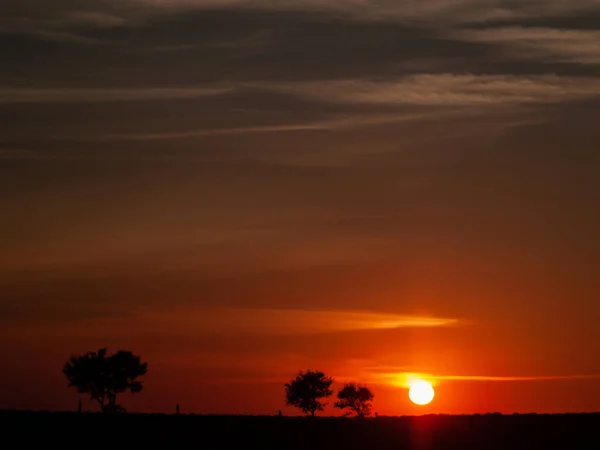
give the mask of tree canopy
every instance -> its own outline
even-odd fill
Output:
[[[330,389],[333,382],[333,378],[326,376],[322,371],[316,371],[308,370],[304,372],[300,371],[294,379],[285,384],[286,396],[286,404],[293,406],[301,410],[305,413],[314,416],[316,411],[322,411],[327,403],[322,400],[332,395],[333,391]]]
[[[334,402],[334,407],[344,410],[344,409],[349,410],[349,414],[355,413],[359,417],[367,416],[371,414],[372,402],[374,396],[368,387],[356,384],[357,383],[347,383],[338,391],[337,395],[338,401]]]
[[[69,382],[69,387],[75,387],[79,393],[88,394],[91,399],[98,401],[103,412],[115,412],[123,410],[116,402],[117,395],[129,391],[134,394],[142,390],[143,384],[137,379],[147,373],[147,363],[141,361],[140,357],[130,351],[120,350],[113,355],[107,356],[107,351],[104,347],[96,352],[89,352],[83,355],[70,357],[63,367],[63,372]]]

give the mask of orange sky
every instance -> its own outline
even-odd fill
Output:
[[[328,372],[339,382],[357,380],[371,386],[376,395],[375,410],[382,414],[500,412],[530,412],[591,411],[596,408],[599,382],[597,354],[598,340],[594,340],[591,319],[578,318],[574,327],[574,312],[546,313],[545,320],[536,320],[540,310],[513,309],[524,299],[514,298],[496,306],[504,292],[484,303],[481,299],[485,291],[472,285],[470,295],[455,282],[436,287],[434,283],[405,282],[395,298],[405,301],[402,312],[383,312],[392,308],[395,280],[388,265],[373,264],[363,268],[362,278],[348,275],[348,285],[334,285],[335,272],[347,273],[348,268],[339,267],[319,282],[325,295],[351,302],[354,297],[370,298],[362,310],[338,307],[322,311],[313,306],[301,309],[243,306],[205,306],[193,300],[205,296],[202,285],[188,281],[169,284],[169,288],[178,285],[192,298],[188,301],[166,302],[159,286],[151,298],[143,288],[144,300],[126,307],[128,312],[92,309],[91,317],[82,317],[83,310],[70,308],[79,316],[63,320],[64,310],[50,306],[40,316],[28,310],[2,328],[2,356],[12,364],[1,380],[6,387],[0,400],[5,407],[32,408],[72,408],[78,395],[67,390],[59,368],[68,355],[108,345],[109,349],[130,348],[140,353],[150,366],[143,394],[125,401],[131,410],[170,412],[178,401],[188,412],[255,413],[269,414],[280,409],[293,414],[283,403],[283,384],[300,369],[317,368]],[[316,291],[309,280],[324,276],[317,270],[298,276],[298,283],[260,283],[258,274],[239,279],[232,288],[243,298],[259,292],[264,301],[290,289],[290,302]],[[419,373],[434,383],[438,395],[431,405],[421,408],[408,403],[405,379],[407,373]],[[52,281],[57,292],[62,283],[69,287],[68,295],[79,295],[84,291],[99,293],[86,284],[110,291],[136,289],[140,280],[118,283],[109,278],[103,281],[88,279],[81,288],[70,279],[37,281],[46,286]],[[226,278],[206,292],[228,293]],[[433,294],[433,288],[445,293],[445,299],[460,299],[448,306]],[[542,292],[530,276],[530,292]],[[458,269],[448,264],[445,271],[452,274]],[[154,287],[154,276],[145,283]],[[378,302],[386,307],[375,308]]]
[[[80,0],[75,11],[71,1],[0,2],[0,49],[5,63],[0,74],[0,361],[0,408],[74,409],[78,394],[68,390],[60,368],[70,355],[104,347],[134,351],[150,364],[143,393],[123,401],[130,410],[170,412],[178,402],[185,412],[274,414],[285,406],[283,385],[301,369],[322,369],[337,380],[367,383],[375,393],[374,410],[381,414],[594,411],[600,404],[600,202],[599,153],[600,51],[593,17],[600,11],[596,2],[474,0],[425,2],[408,0],[267,2],[259,0],[158,2],[151,0]],[[435,381],[437,396],[429,407],[413,407],[399,381],[408,373],[421,373]]]
[[[595,244],[586,237],[577,222],[539,220],[508,201],[501,218],[496,216],[493,208],[476,211],[459,196],[451,211],[440,201],[428,214],[412,212],[412,219],[396,221],[398,232],[355,229],[333,231],[299,222],[288,225],[274,218],[254,216],[251,209],[238,211],[214,206],[217,215],[236,214],[241,219],[265,224],[246,229],[224,217],[219,227],[209,228],[211,210],[201,207],[195,222],[159,215],[160,227],[149,219],[160,210],[185,216],[188,210],[181,197],[168,190],[134,194],[148,200],[148,207],[126,198],[103,197],[107,207],[99,207],[88,184],[81,182],[86,195],[42,188],[20,196],[25,205],[13,208],[13,220],[27,229],[28,239],[3,254],[2,297],[6,313],[0,333],[0,354],[8,369],[3,372],[0,407],[70,409],[76,405],[77,395],[67,389],[59,369],[69,355],[103,347],[132,349],[143,356],[150,366],[143,394],[125,401],[131,410],[171,412],[177,402],[188,412],[255,413],[293,412],[283,406],[283,384],[300,369],[318,368],[340,381],[355,380],[369,384],[375,392],[375,410],[382,414],[430,413],[591,411],[597,409],[600,382],[597,285],[594,273]],[[410,405],[405,387],[396,385],[400,374],[416,372],[438,377],[436,400],[427,408]],[[56,212],[47,221],[29,221],[24,218],[51,206]],[[229,207],[257,198],[240,187],[240,199],[230,199]],[[562,206],[546,207],[558,219],[564,216]],[[155,238],[165,232],[164,239],[181,241],[181,248]],[[570,205],[574,212],[587,213],[584,206]],[[116,204],[130,201],[131,208],[117,209]],[[298,204],[308,209],[316,198]],[[186,247],[185,240],[206,242]],[[274,210],[290,208],[283,203]]]

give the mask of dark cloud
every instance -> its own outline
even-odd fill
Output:
[[[433,2],[426,7],[414,2],[381,2],[365,8],[343,2],[334,8],[323,2],[278,3],[258,2],[225,3],[213,2],[71,2],[65,1],[25,8],[22,2],[10,2],[3,6],[5,18],[0,25],[0,45],[6,62],[1,81],[4,86],[82,88],[172,88],[227,81],[241,82],[283,80],[364,79],[377,80],[409,74],[431,73],[536,75],[547,74],[598,76],[597,51],[592,18],[599,13],[594,2],[581,2],[569,8],[561,3],[539,2]]]
[[[150,18],[146,24],[108,28],[95,28],[86,30],[36,31],[24,36],[22,31],[5,34],[3,41],[10,64],[4,79],[11,77],[18,82],[21,77],[29,78],[29,83],[56,84],[96,84],[112,86],[155,85],[179,86],[209,81],[235,80],[240,81],[282,79],[315,79],[335,77],[383,76],[420,70],[423,66],[456,65],[452,58],[481,55],[481,45],[441,40],[428,31],[389,23],[350,22],[314,13],[243,11],[205,11]],[[38,78],[39,74],[25,74],[31,65],[44,69],[43,82]],[[90,47],[85,43],[99,43]]]

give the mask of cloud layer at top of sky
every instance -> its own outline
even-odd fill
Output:
[[[535,75],[550,74],[597,77],[600,69],[600,40],[592,18],[600,16],[600,2],[591,0],[569,1],[536,0],[531,2],[504,0],[367,1],[363,0],[324,1],[204,0],[98,0],[42,2],[9,0],[0,5],[0,44],[6,51],[7,70],[0,76],[0,86],[123,87],[155,87],[172,88],[206,81],[307,80],[388,78],[408,74],[426,74]]]
[[[512,21],[531,19],[567,17],[600,12],[600,3],[596,0],[534,0],[530,1],[506,0],[340,0],[333,1],[317,0],[127,0],[118,2],[113,0],[87,0],[76,2],[69,0],[50,2],[7,0],[0,8],[5,18],[0,22],[0,26],[5,27],[16,19],[23,20],[19,23],[25,26],[29,23],[25,19],[36,19],[46,24],[67,26],[78,25],[85,27],[112,27],[135,23],[149,17],[198,10],[240,10],[306,12],[328,13],[340,18],[369,21],[374,20],[390,21],[437,26]]]
[[[432,0],[428,1],[414,0],[339,0],[335,1],[317,0],[302,0],[298,1],[288,0],[130,0],[131,2],[160,8],[179,9],[208,8],[251,8],[273,10],[316,10],[346,13],[355,18],[362,19],[395,19],[413,21],[426,21],[430,20],[454,23],[480,22],[525,17],[556,16],[573,14],[574,12],[596,10],[600,8],[600,3],[596,0],[535,0],[526,2],[511,0]]]
[[[437,137],[460,131],[464,137],[479,133],[486,119],[491,126],[523,122],[523,109],[528,108],[526,122],[549,123],[557,117],[587,117],[585,102],[594,103],[600,91],[597,62],[597,31],[584,28],[586,16],[600,11],[599,1],[436,0],[432,1],[263,1],[59,0],[51,2],[8,0],[0,5],[2,37],[8,63],[0,78],[0,109],[4,122],[0,154],[9,174],[19,187],[34,178],[18,177],[9,165],[13,161],[55,161],[56,154],[95,154],[100,160],[110,153],[140,151],[129,142],[143,140],[143,154],[170,153],[174,161],[205,161],[226,154],[225,161],[247,164],[251,154],[260,154],[262,160],[335,159],[335,167],[349,166],[350,157],[370,151],[394,160],[397,146],[419,145],[432,128],[413,136],[406,125],[398,138],[400,124],[423,119],[454,119],[468,107],[481,116],[473,127],[473,116],[459,124],[438,125]],[[368,144],[356,144],[356,135],[343,142],[342,134],[366,128],[366,124],[380,129],[369,137]],[[239,135],[252,136],[252,148],[241,149],[239,141],[222,143]],[[174,155],[177,147],[157,148],[176,139],[193,151]],[[63,172],[72,168],[55,166],[58,190],[68,179]],[[490,117],[489,111],[503,110],[509,118]],[[243,169],[248,173],[265,170],[259,163]],[[344,130],[314,139],[313,132]],[[304,187],[309,175],[298,174],[298,185]],[[588,149],[576,150],[589,159]],[[24,228],[14,219],[15,230]],[[111,145],[91,145],[109,140]],[[453,148],[448,154],[463,152]]]

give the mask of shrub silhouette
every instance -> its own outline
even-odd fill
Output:
[[[293,406],[314,417],[316,411],[322,411],[327,403],[321,400],[332,395],[333,391],[330,389],[333,382],[333,378],[326,376],[323,372],[308,370],[304,372],[300,371],[294,379],[285,384],[286,396],[286,404]]]
[[[98,401],[103,412],[118,412],[125,410],[116,403],[117,394],[129,391],[134,394],[142,390],[142,382],[136,380],[147,372],[147,363],[142,363],[139,357],[128,351],[121,350],[107,357],[105,348],[94,352],[89,352],[80,356],[72,356],[64,365],[63,372],[69,381],[69,387],[75,387],[79,393],[88,394],[91,399]]]
[[[337,392],[338,401],[334,402],[334,407],[344,410],[344,409],[348,410],[347,415],[354,413],[359,417],[367,416],[371,414],[372,402],[374,396],[368,387],[356,384],[357,383],[347,383]]]

